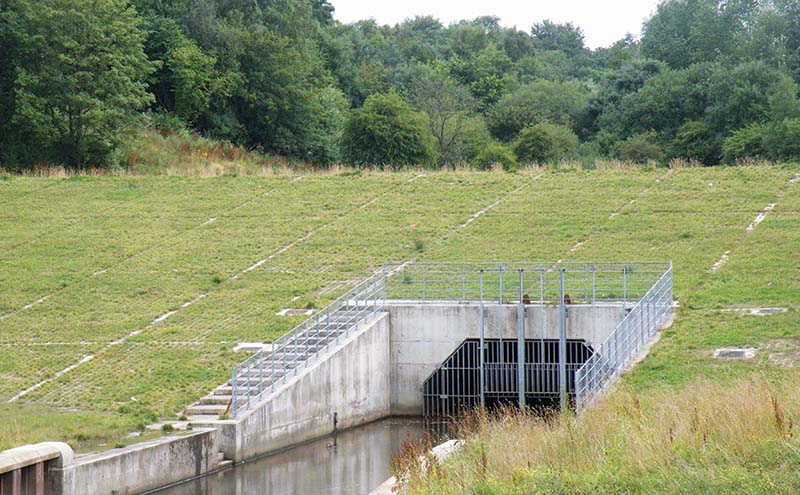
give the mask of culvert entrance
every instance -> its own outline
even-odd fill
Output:
[[[503,405],[520,405],[520,382],[524,388],[524,402],[527,407],[545,409],[558,407],[561,397],[561,383],[558,340],[530,339],[524,341],[524,356],[519,351],[518,340],[484,339],[483,363],[481,359],[480,339],[467,339],[423,383],[423,415],[430,420],[458,417],[466,411],[482,405],[491,410]],[[575,402],[575,373],[594,353],[592,347],[582,340],[566,340],[566,391],[571,403]],[[524,372],[520,375],[518,364],[522,358]]]

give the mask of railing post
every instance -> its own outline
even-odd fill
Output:
[[[235,418],[237,413],[237,395],[238,391],[237,382],[237,374],[238,366],[234,366],[232,369],[231,380],[232,389],[231,404],[231,412],[233,417]]]
[[[540,295],[539,302],[542,307],[544,304],[544,266],[540,263],[539,269],[540,287]]]
[[[623,267],[623,298],[622,313],[623,319],[626,315],[627,303],[627,267]]]
[[[518,384],[518,394],[519,406],[521,410],[525,408],[526,404],[526,395],[525,378],[526,372],[525,367],[526,355],[525,342],[525,310],[523,288],[523,269],[519,269],[519,295],[518,318],[518,347],[517,358],[518,374],[517,378]]]
[[[387,287],[388,283],[387,276],[386,263],[382,263],[382,280],[383,286],[382,288],[383,302],[385,305],[387,298]]]
[[[423,262],[422,267],[422,300],[425,301],[426,299],[426,266]]]
[[[559,267],[560,283],[560,320],[559,343],[559,393],[561,410],[566,411],[568,404],[566,370],[566,307],[564,299],[565,294],[564,281],[564,269]]]
[[[263,349],[258,353],[259,357],[259,384],[258,388],[259,392],[259,399],[260,401],[263,397],[264,373],[264,361],[263,363],[264,354]]]
[[[466,301],[466,294],[465,273],[465,263],[462,262],[461,267],[461,282],[462,294],[461,301],[464,302]]]
[[[480,329],[480,355],[479,359],[480,363],[480,368],[479,372],[480,378],[480,395],[481,407],[485,407],[485,313],[484,302],[483,279],[484,271],[482,268],[479,273],[480,307],[479,305],[480,317],[479,325]]]

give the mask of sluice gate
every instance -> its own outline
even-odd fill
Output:
[[[529,339],[524,342],[524,354],[519,353],[519,343],[513,340],[485,339],[482,357],[480,339],[467,339],[441,364],[423,384],[423,415],[429,419],[457,417],[466,411],[481,406],[491,409],[501,405],[518,404],[521,396],[523,406],[537,408],[551,408],[558,405],[561,397],[561,370],[559,364],[559,340]],[[575,396],[575,373],[594,353],[590,345],[581,340],[570,340],[566,342],[565,385],[569,403],[574,404]],[[519,374],[520,356],[524,372]],[[520,384],[525,392],[520,395]]]

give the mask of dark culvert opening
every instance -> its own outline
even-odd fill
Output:
[[[457,348],[423,384],[423,416],[430,422],[445,422],[457,419],[468,411],[479,407],[481,403],[480,341],[476,339],[467,339]],[[559,340],[530,339],[525,341],[524,370],[525,406],[543,413],[549,410],[558,410],[560,402],[559,383]],[[518,342],[513,340],[485,339],[483,391],[485,407],[489,412],[504,407],[519,407],[518,352]],[[592,347],[582,340],[567,340],[566,345],[566,388],[572,405],[575,398],[575,373],[594,353]]]

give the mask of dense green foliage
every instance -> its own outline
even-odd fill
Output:
[[[680,158],[711,164],[732,163],[741,158],[800,159],[796,143],[800,73],[800,0],[664,0],[643,27],[640,40],[628,35],[608,48],[588,49],[578,26],[542,21],[526,31],[502,27],[496,17],[482,17],[445,26],[432,17],[416,17],[390,27],[368,20],[345,25],[333,19],[334,6],[325,0],[259,0],[248,2],[213,0],[1,0],[0,17],[0,163],[13,168],[58,161],[75,167],[124,165],[118,145],[141,112],[170,115],[204,135],[268,153],[320,165],[336,163],[447,166],[475,162],[478,154],[494,140],[516,148],[524,129],[542,125],[569,127],[580,140],[581,159],[641,157],[662,161]],[[369,143],[375,136],[354,136],[345,132],[370,109],[360,110],[370,97],[391,94],[423,115],[425,131],[412,154],[373,145],[367,155],[354,152],[354,142]],[[573,149],[562,149],[548,154],[522,153],[519,160],[555,162],[576,157]]]
[[[396,94],[392,93],[387,95],[377,94],[369,97],[362,108],[354,110],[347,121],[342,139],[342,154],[348,162],[361,165],[417,165],[429,163],[433,156],[430,136],[427,132],[425,116],[415,111]]]

